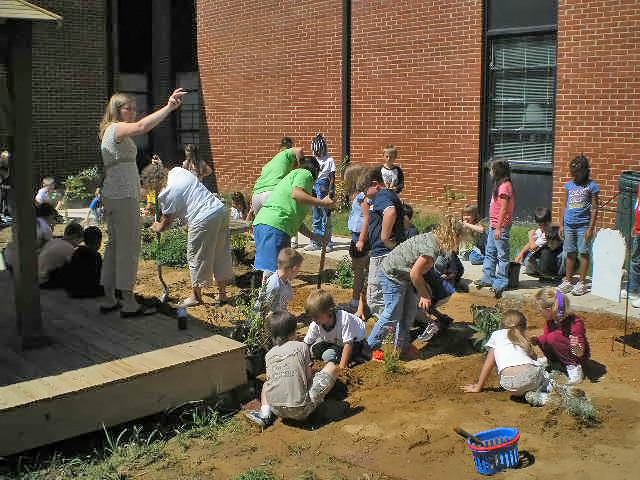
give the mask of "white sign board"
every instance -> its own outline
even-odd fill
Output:
[[[622,271],[626,250],[626,246],[625,239],[618,230],[602,229],[597,234],[593,246],[593,273],[591,294],[599,296],[619,303],[620,288],[622,276]]]

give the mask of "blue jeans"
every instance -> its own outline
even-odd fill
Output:
[[[312,209],[313,220],[312,218],[312,227],[313,233],[324,237],[326,230],[329,217],[331,213],[330,210],[325,208],[314,206]],[[315,183],[314,188],[315,195],[319,199],[326,197],[329,193],[329,181],[321,181]]]
[[[496,290],[503,290],[507,288],[509,283],[509,274],[510,248],[509,240],[511,226],[502,229],[502,234],[499,240],[495,240],[495,228],[490,228],[487,235],[487,243],[485,249],[485,256],[483,264],[483,274],[481,281],[491,285]]]
[[[383,311],[373,328],[367,342],[372,349],[379,349],[387,336],[391,333],[391,329],[395,328],[395,335],[394,344],[401,352],[408,343],[408,334],[416,315],[418,298],[410,281],[398,283],[386,277],[382,271],[379,274],[379,278],[382,289],[385,306]]]
[[[469,260],[472,265],[482,265],[484,261],[484,254],[476,250],[472,250],[469,255]]]
[[[640,236],[633,236],[630,262],[629,276],[627,290],[631,293],[640,294]]]

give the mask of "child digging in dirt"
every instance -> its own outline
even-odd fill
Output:
[[[306,311],[313,320],[304,339],[304,343],[309,345],[313,359],[321,359],[325,362],[339,363],[340,370],[348,368],[351,360],[358,361],[362,360],[366,361],[370,359],[370,352],[365,341],[365,334],[366,326],[360,318],[343,310],[338,310],[331,294],[322,290],[316,290],[309,295],[306,302]]]
[[[298,275],[303,259],[302,255],[292,248],[287,247],[279,251],[277,262],[278,269],[274,274],[270,276],[267,282],[261,289],[256,303],[255,310],[264,312],[265,314],[278,312],[282,311],[287,312],[289,303],[293,298],[293,290],[290,282]]]
[[[590,347],[586,337],[586,331],[583,321],[574,314],[569,313],[570,305],[567,296],[554,288],[548,287],[540,290],[534,295],[534,303],[545,320],[544,331],[543,335],[531,339],[532,343],[539,346],[552,364],[559,364],[560,368],[566,371],[570,384],[582,383],[583,377],[583,363],[590,358]]]
[[[274,346],[266,355],[266,381],[263,386],[261,396],[261,409],[245,413],[249,419],[264,428],[272,424],[276,416],[298,421],[304,420],[323,402],[326,395],[333,387],[340,370],[334,362],[328,362],[322,370],[313,375],[310,352],[307,344],[295,340],[297,324],[296,318],[286,312],[279,312],[271,315],[268,320]]]
[[[534,406],[541,406],[545,404],[549,397],[551,390],[551,385],[544,368],[545,361],[537,359],[534,346],[526,337],[527,325],[527,319],[522,313],[516,310],[509,310],[503,314],[502,329],[494,331],[487,342],[488,352],[477,382],[473,384],[462,386],[462,390],[467,393],[480,393],[495,364],[500,380],[500,385],[515,396],[523,396],[527,402]]]

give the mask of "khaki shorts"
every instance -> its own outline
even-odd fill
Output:
[[[522,395],[529,391],[535,391],[541,388],[546,382],[544,374],[544,368],[539,366],[531,365],[531,368],[517,375],[512,376],[500,375],[500,385],[506,390],[517,396]]]
[[[333,387],[336,381],[334,377],[326,372],[320,371],[313,378],[312,384],[308,392],[304,405],[295,407],[281,406],[271,406],[273,413],[279,417],[286,418],[299,421],[304,420],[316,409],[319,404],[323,402],[327,394]]]

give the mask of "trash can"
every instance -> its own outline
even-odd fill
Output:
[[[640,182],[640,171],[623,171],[619,180],[619,193],[616,220],[616,227],[624,236],[628,240],[631,234],[635,220],[634,209],[638,185]]]

